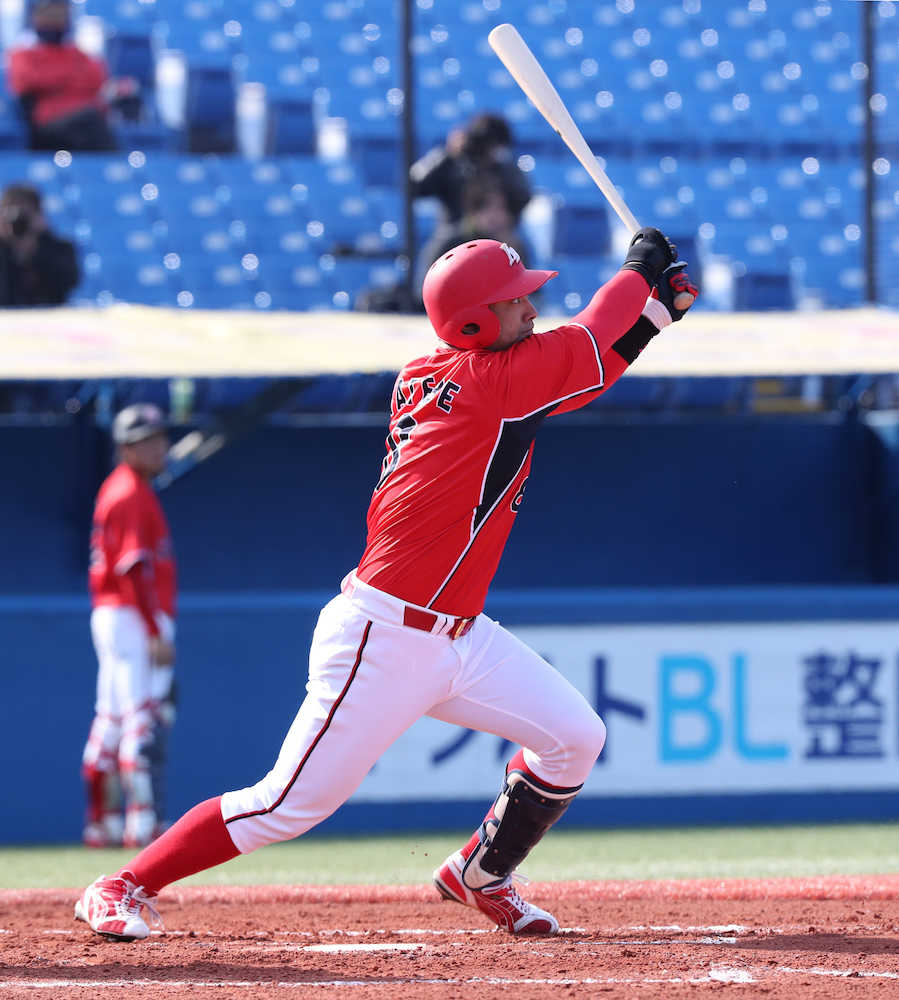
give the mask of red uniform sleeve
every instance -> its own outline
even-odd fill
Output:
[[[155,617],[156,612],[159,608],[156,598],[155,585],[152,571],[147,563],[139,562],[131,567],[121,578],[121,591],[126,603],[135,607],[141,615],[151,636],[157,636],[159,632]]]
[[[504,412],[509,416],[523,416],[551,406],[553,413],[566,412],[585,405],[619,377],[624,369],[619,367],[620,357],[609,348],[630,328],[640,315],[648,293],[646,282],[638,272],[628,270],[620,272],[596,292],[589,305],[564,326],[550,332],[532,336],[505,352],[496,352],[506,356],[503,368],[504,382],[497,387],[497,394],[503,401]],[[612,371],[606,371],[606,355],[612,363]]]
[[[150,525],[136,496],[116,503],[108,511],[104,527],[104,540],[108,563],[113,572],[120,576],[128,573],[133,566],[140,562],[148,562],[152,561],[153,541],[150,532]]]
[[[651,290],[644,278],[635,270],[621,270],[597,290],[590,302],[582,311],[574,316],[571,322],[583,325],[590,329],[596,339],[600,355],[604,356],[611,346],[632,327],[639,317]]]

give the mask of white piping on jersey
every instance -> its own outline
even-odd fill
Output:
[[[144,549],[138,549],[124,554],[116,563],[114,567],[114,572],[118,575],[124,576],[137,564],[141,562],[152,562],[152,553]]]
[[[472,546],[477,536],[505,495],[524,465],[531,451],[530,446],[519,466],[507,484],[499,493],[495,502],[487,513],[482,517],[479,525],[475,529],[475,519],[486,488],[487,479],[493,458],[501,440],[505,424],[528,419],[541,411],[558,405],[574,397],[604,387],[604,372],[595,338],[589,328],[579,323],[566,324],[576,326],[584,330],[588,335],[594,348],[600,381],[597,385],[582,389],[547,403],[526,414],[512,418],[502,418],[498,432],[484,471],[478,505],[472,513],[472,522],[469,541],[446,577],[425,607],[430,608],[454,574]]]
[[[598,370],[600,378],[600,388],[604,383],[604,370],[602,364],[598,346],[596,339],[591,330],[584,324],[574,322],[566,325],[576,326],[584,330],[588,335],[593,345]]]

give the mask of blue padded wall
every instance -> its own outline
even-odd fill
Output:
[[[870,580],[873,437],[854,423],[831,418],[780,420],[737,417],[660,423],[575,424],[562,418],[548,421],[539,434],[528,492],[496,581],[499,586],[552,587],[820,583],[850,583]],[[222,452],[168,489],[162,498],[171,519],[183,588],[196,591],[217,590],[334,588],[361,553],[365,537],[365,513],[383,453],[384,428],[266,427]],[[90,506],[108,451],[103,444],[93,450],[88,431],[59,428],[0,431],[0,458],[16,489],[0,498],[0,509],[7,527],[0,592],[82,592]]]

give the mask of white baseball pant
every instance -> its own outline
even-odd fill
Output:
[[[241,854],[301,835],[333,813],[356,789],[382,753],[419,718],[425,715],[454,724],[495,734],[525,748],[525,762],[537,777],[553,786],[576,787],[586,779],[605,742],[605,725],[583,696],[545,660],[485,614],[478,615],[467,634],[455,640],[402,625],[406,603],[351,578],[353,595],[339,594],[320,613],[310,649],[307,694],[287,734],[273,769],[253,786],[224,794],[220,808],[231,837]]]
[[[91,633],[98,661],[97,688],[94,717],[83,755],[84,769],[106,772],[120,771],[126,802],[126,834],[141,842],[149,837],[156,822],[149,760],[147,754],[157,722],[154,669],[151,664],[148,631],[140,614],[134,607],[98,606],[91,613]]]

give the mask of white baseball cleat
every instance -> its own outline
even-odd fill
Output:
[[[463,870],[466,859],[462,851],[456,851],[433,873],[433,881],[438,891],[446,899],[477,908],[501,928],[513,934],[546,935],[555,934],[559,928],[558,922],[552,915],[523,899],[515,887],[515,881],[527,882],[525,876],[515,873],[479,889],[472,889],[463,880]]]
[[[150,901],[156,897],[146,892],[127,877],[130,873],[125,871],[121,876],[111,877],[101,876],[86,888],[74,908],[74,919],[86,922],[96,933],[115,940],[128,941],[147,938],[150,933],[150,926],[162,928],[162,920]],[[149,926],[142,916],[143,907],[147,909],[150,919]]]
[[[83,845],[90,848],[98,848],[121,847],[123,842],[123,823],[120,817],[105,817],[101,820],[89,823],[84,827],[82,838]]]

